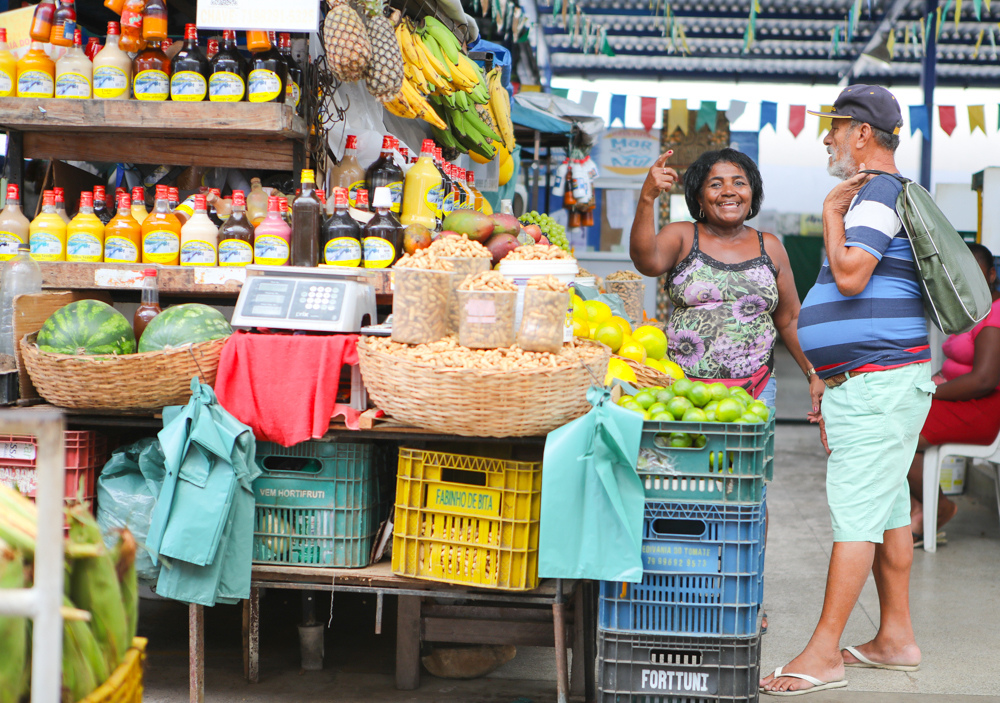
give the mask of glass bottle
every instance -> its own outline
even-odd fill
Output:
[[[55,201],[55,212],[63,219],[64,223],[69,223],[70,219],[65,206],[65,193],[63,188],[55,187],[53,190]]]
[[[28,51],[16,63],[17,77],[17,97],[48,98],[54,97],[55,79],[55,64],[46,53],[42,43],[33,41]]]
[[[104,260],[109,263],[138,263],[141,252],[141,224],[131,215],[131,197],[126,193],[119,193],[118,198],[117,212],[105,228],[105,237]]]
[[[207,41],[206,55],[210,62],[218,52],[219,50],[219,40],[212,38]]]
[[[268,205],[268,194],[262,189],[260,178],[255,177],[251,179],[251,189],[249,194],[246,199],[247,215],[253,225],[256,226],[266,217]]]
[[[180,247],[181,225],[179,219],[170,211],[168,202],[169,192],[167,186],[157,185],[154,209],[142,223],[142,263],[155,263],[163,265],[178,265],[180,261],[179,256]]]
[[[421,155],[417,162],[405,176],[403,208],[400,220],[403,225],[420,224],[430,230],[435,229],[440,208],[441,192],[441,178],[433,162],[434,142],[426,138],[422,144]]]
[[[6,205],[0,213],[0,261],[7,261],[16,256],[19,244],[28,242],[30,222],[20,208],[19,185],[11,183],[7,187]]]
[[[218,259],[217,255],[219,228],[208,217],[207,211],[206,196],[198,193],[195,197],[195,213],[181,228],[181,243],[180,262],[182,266],[216,266]]]
[[[105,186],[98,185],[93,188],[93,204],[95,216],[106,226],[113,217],[113,214],[107,206],[106,197],[106,190]]]
[[[301,101],[303,85],[303,71],[292,55],[290,33],[279,33],[279,52],[286,66],[287,75],[286,86],[286,104],[291,104],[298,114],[302,115]]]
[[[137,343],[151,320],[161,313],[159,302],[157,269],[144,269],[144,275],[141,292],[141,301],[133,316],[133,331]]]
[[[171,61],[162,50],[159,41],[150,41],[145,49],[134,58],[133,65],[133,92],[136,99],[143,101],[166,101],[170,94],[170,83]]]
[[[367,189],[361,187],[356,194],[356,198],[355,209],[364,212],[370,212],[369,198]]]
[[[84,48],[85,55],[93,62],[93,61],[103,48],[100,39],[97,37],[89,37],[87,44]]]
[[[27,242],[20,242],[14,256],[3,264],[0,288],[0,355],[14,356],[17,342],[14,338],[14,300],[21,295],[40,293],[42,289],[42,276],[40,268],[30,253],[30,248]]]
[[[56,7],[55,6],[54,0],[42,0],[35,8],[29,31],[30,38],[34,42],[49,43],[51,38]]]
[[[145,205],[145,196],[143,188],[139,185],[132,189],[131,202],[131,215],[141,226],[149,214]]]
[[[232,195],[232,214],[219,229],[218,239],[219,243],[218,258],[220,267],[242,267],[253,263],[254,257],[254,228],[247,216],[245,196],[243,190],[235,190]]]
[[[473,195],[473,209],[480,212],[483,212],[483,205],[484,197],[479,189],[475,186],[475,175],[473,171],[469,170],[466,172],[467,182],[469,188]]]
[[[291,251],[291,266],[315,267],[319,262],[320,227],[323,221],[323,206],[316,194],[314,171],[303,169],[301,177],[301,194],[294,200]]]
[[[207,215],[217,228],[223,224],[223,219],[218,212],[217,203],[221,197],[221,193],[219,189],[210,189],[206,195]]]
[[[403,189],[403,172],[395,163],[393,156],[396,144],[395,138],[390,135],[385,135],[383,139],[382,151],[378,159],[371,164],[366,171],[366,187],[370,194],[377,188],[384,187],[389,189],[391,201],[391,209],[396,215],[401,212]]]
[[[121,19],[121,35],[119,39],[119,47],[122,51],[136,53],[145,48],[145,41],[142,35],[143,15],[145,7],[145,0],[126,0],[122,10]]]
[[[142,37],[148,42],[154,41],[164,42],[168,40],[167,25],[168,20],[166,3],[162,0],[146,0],[142,24]]]
[[[42,210],[31,223],[29,229],[29,239],[32,258],[37,261],[65,261],[66,223],[56,212],[55,193],[51,190],[45,190],[43,194],[43,206]]]
[[[75,4],[74,0],[58,0],[57,8],[53,16],[52,30],[50,36],[50,43],[56,46],[69,47],[73,45],[74,37],[77,28]]]
[[[248,83],[248,100],[253,103],[270,102],[284,103],[286,95],[287,69],[277,46],[268,43],[268,49],[260,51],[255,51],[251,56]]]
[[[192,102],[205,100],[208,95],[208,80],[210,73],[209,61],[198,45],[197,26],[190,23],[185,25],[185,39],[183,47],[172,60],[172,71],[170,87],[170,96],[172,101]]]
[[[448,195],[451,195],[451,181],[445,168],[441,148],[435,146],[434,151],[434,163],[442,179],[441,192],[441,203],[438,216],[442,220],[450,213],[450,209],[446,211],[446,204],[453,200],[453,196],[450,200]]]
[[[348,213],[349,199],[347,188],[337,187],[333,189],[333,213],[323,225],[323,245],[324,263],[332,266],[355,267],[361,266],[362,256],[361,227]]]
[[[104,0],[104,6],[116,14],[121,15],[124,7],[124,0]]]
[[[237,49],[236,40],[236,32],[232,30],[225,30],[223,34],[223,41],[218,52],[210,61],[209,96],[212,102],[238,102],[243,100],[246,92],[247,69],[245,61]]]
[[[93,65],[89,57],[84,53],[82,45],[82,33],[78,28],[74,33],[72,46],[56,63],[55,98],[90,99],[92,95]]]
[[[356,204],[356,197],[358,189],[366,189],[365,170],[357,160],[357,152],[358,140],[355,134],[347,134],[344,156],[339,163],[331,169],[330,178],[331,187],[342,187],[349,190],[349,205],[353,208]]]
[[[287,198],[285,197],[279,196],[279,204],[280,212],[284,221],[291,227],[292,221],[292,215]]]
[[[278,197],[273,196],[268,199],[268,213],[262,222],[255,228],[254,245],[254,263],[260,265],[284,266],[288,265],[290,249],[291,229],[281,216],[281,205]]]
[[[66,260],[70,262],[99,262],[103,260],[105,233],[104,223],[94,215],[93,202],[93,193],[84,191],[80,196],[80,206],[77,213],[67,226]]]
[[[128,99],[131,94],[132,61],[119,45],[119,24],[115,22],[109,22],[107,40],[103,49],[98,53],[93,62],[93,97],[99,99]]]
[[[399,259],[402,248],[403,227],[391,211],[393,202],[389,187],[378,187],[375,192],[372,204],[375,210],[375,215],[363,228],[363,259],[365,268],[389,268]]]
[[[5,27],[0,27],[0,97],[14,96],[16,94],[17,74],[17,60],[14,55],[10,52],[7,43],[7,31]]]

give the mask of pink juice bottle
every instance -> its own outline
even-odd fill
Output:
[[[289,264],[291,233],[291,228],[282,217],[279,197],[268,197],[268,211],[266,216],[255,229],[254,236],[254,263],[260,265],[285,266]]]

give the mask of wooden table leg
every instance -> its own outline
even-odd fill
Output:
[[[585,618],[584,582],[578,582],[574,591],[573,606],[573,623],[572,664],[570,686],[570,695],[575,698],[586,699],[586,673],[584,645],[585,637]]]
[[[567,703],[568,689],[566,639],[563,596],[562,598],[562,579],[556,579],[556,599],[553,605],[554,641],[556,660],[557,690],[557,703]]]
[[[413,690],[418,688],[420,679],[420,622],[421,598],[416,596],[398,596],[398,605],[396,655],[396,689],[401,690]]]
[[[244,677],[249,683],[258,683],[259,679],[259,591],[258,587],[251,587],[249,598],[243,601],[243,643]]]
[[[189,697],[190,703],[204,703],[204,686],[205,682],[204,661],[204,615],[203,606],[189,603]]]

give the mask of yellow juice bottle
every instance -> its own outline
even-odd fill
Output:
[[[44,50],[44,44],[33,40],[28,51],[17,63],[17,97],[50,98],[54,97],[55,83],[55,64]]]
[[[83,192],[80,196],[80,206],[77,214],[66,227],[66,260],[70,262],[101,262],[103,258],[105,234],[105,226],[93,212],[93,192]]]
[[[116,215],[112,219],[105,227],[105,241],[104,258],[105,262],[130,263],[139,263],[141,251],[141,225],[131,216],[131,198],[126,192],[118,195],[118,202]]]
[[[65,261],[66,255],[66,224],[56,211],[55,202],[55,193],[49,189],[43,192],[43,207],[41,212],[31,223],[29,229],[29,239],[31,251],[31,257],[37,261]]]
[[[141,226],[149,214],[145,205],[145,196],[142,186],[133,187],[132,196],[131,215]]]
[[[433,161],[434,141],[426,138],[422,143],[421,155],[416,164],[411,167],[404,180],[404,192],[400,222],[405,226],[420,224],[431,230],[435,229],[438,217],[440,216],[442,199],[442,178]]]
[[[180,264],[180,250],[181,228],[180,220],[169,210],[169,191],[167,186],[157,185],[156,190],[156,197],[154,209],[142,224],[142,263],[152,263],[175,266]]]
[[[0,97],[6,97],[15,95],[16,91],[17,65],[17,61],[13,54],[9,51],[7,44],[7,33],[6,28],[0,27]]]

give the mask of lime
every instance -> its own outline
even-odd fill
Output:
[[[701,381],[694,381],[686,395],[696,407],[703,407],[712,400],[711,392],[706,384]]]
[[[679,396],[671,400],[667,405],[668,411],[675,417],[683,417],[686,412],[694,407],[692,403],[686,397]]]
[[[675,420],[672,414],[666,411],[654,414],[653,414],[651,418],[654,421],[661,422],[665,421],[670,422]]]
[[[674,391],[670,389],[664,389],[656,391],[656,397],[657,401],[662,403],[667,404],[674,399],[675,395]]]
[[[612,316],[608,322],[615,324],[621,328],[623,335],[631,336],[632,330],[630,323],[625,319],[621,317],[617,316]]]
[[[748,411],[758,415],[765,423],[770,419],[770,410],[767,405],[759,401],[754,401],[747,407]]]
[[[666,355],[667,349],[667,339],[665,333],[657,327],[650,325],[645,325],[635,329],[631,336],[646,349],[648,356],[654,359],[661,359]]]
[[[620,406],[624,406],[625,402],[634,401],[634,396],[628,395],[623,395],[618,399],[617,404]]]
[[[686,422],[707,422],[707,417],[705,412],[699,408],[693,408],[686,411],[682,417],[682,420]]]
[[[623,342],[623,335],[621,329],[616,325],[607,322],[599,325],[593,337],[597,341],[611,348],[612,352],[617,353]]]
[[[730,397],[730,393],[729,388],[722,383],[718,382],[708,385],[709,389],[714,400],[721,400]]]
[[[656,402],[655,395],[650,391],[643,389],[636,393],[634,397],[635,402],[639,404],[644,410],[647,409]]]
[[[719,400],[713,400],[705,405],[703,409],[707,412],[711,411],[715,411],[718,406]]]
[[[715,410],[706,410],[705,413],[706,417],[706,421],[713,423],[718,422]]]
[[[730,393],[730,397],[739,398],[744,398],[749,404],[753,399],[749,392],[744,388],[740,386],[735,386],[729,389]]]
[[[694,436],[693,443],[694,446],[700,448],[706,446],[707,442],[707,437],[703,434],[699,434]]]
[[[758,424],[763,422],[760,416],[750,411],[744,413],[737,422],[747,424]]]
[[[720,401],[715,411],[717,421],[724,422],[733,422],[738,420],[744,411],[742,404],[736,398],[727,398]]]
[[[643,363],[646,358],[646,349],[640,344],[631,339],[626,339],[621,345],[617,353],[619,356]]]
[[[670,443],[671,447],[680,448],[687,448],[692,446],[693,442],[691,435],[684,433],[671,433],[670,438]]]
[[[641,414],[644,413],[644,409],[638,403],[633,400],[631,400],[621,405],[621,407]]]
[[[690,380],[683,378],[675,381],[672,386],[672,389],[676,395],[686,397],[688,392],[693,384]]]
[[[647,408],[647,412],[654,416],[660,413],[667,412],[667,408],[666,404],[659,402],[655,402]]]

